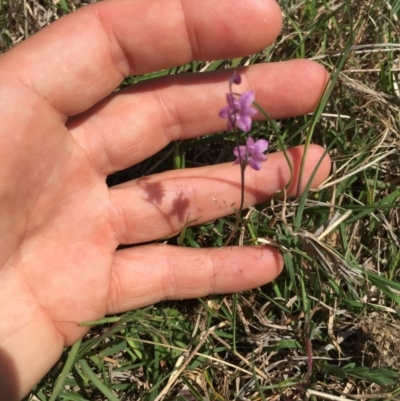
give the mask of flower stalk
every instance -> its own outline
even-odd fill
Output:
[[[240,206],[238,212],[238,218],[234,228],[224,245],[227,246],[230,242],[239,225],[239,217],[243,209],[244,203],[244,181],[245,177],[244,173],[247,165],[257,171],[261,169],[262,163],[268,158],[264,153],[268,148],[268,141],[262,139],[255,141],[250,135],[246,141],[246,145],[239,145],[238,128],[244,132],[250,132],[252,124],[252,118],[258,113],[257,109],[252,105],[255,99],[255,95],[253,91],[247,91],[242,94],[237,94],[233,92],[233,85],[239,85],[242,81],[241,77],[235,70],[229,81],[229,93],[226,94],[227,105],[220,110],[219,115],[222,118],[227,119],[227,131],[233,130],[236,134],[237,145],[234,149],[233,152],[236,157],[234,164],[239,164],[241,173],[241,197]]]

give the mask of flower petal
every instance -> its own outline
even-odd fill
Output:
[[[246,158],[247,150],[245,146],[236,146],[233,150],[234,155],[238,158],[240,153],[240,157],[243,161]]]
[[[255,143],[252,137],[250,136],[248,136],[246,140],[246,147],[249,148],[253,149],[255,144]]]
[[[261,162],[262,161],[266,161],[267,159],[267,155],[266,155],[262,153],[258,153],[258,154],[253,155],[253,159]]]
[[[219,113],[219,117],[224,118],[228,118],[229,109],[228,106],[226,106],[222,108]]]
[[[269,143],[268,141],[263,139],[260,139],[256,141],[254,145],[255,151],[255,152],[259,153],[263,153],[264,152],[268,149]]]
[[[262,166],[261,162],[258,161],[252,158],[251,157],[248,161],[248,163],[253,169],[258,171],[260,170]]]
[[[257,114],[258,112],[259,111],[255,108],[251,106],[247,106],[243,108],[242,108],[241,112],[243,113],[241,114],[245,114],[249,116],[253,116]]]
[[[242,131],[247,132],[251,130],[252,121],[251,117],[244,115],[238,115],[236,122],[236,124]]]
[[[247,107],[251,105],[253,102],[255,98],[255,95],[253,91],[246,91],[240,96],[239,101],[241,106],[243,107],[243,106]]]

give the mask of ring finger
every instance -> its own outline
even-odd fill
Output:
[[[161,238],[179,232],[189,222],[200,224],[235,212],[240,205],[241,181],[239,166],[228,163],[223,164],[182,170],[175,170],[135,180],[110,188],[111,206],[110,220],[120,244],[135,244]],[[279,152],[269,155],[261,170],[257,171],[247,168],[245,172],[245,190],[244,207],[263,202],[272,197],[290,181],[291,173],[283,153]],[[324,153],[324,149],[313,144],[308,150],[301,189],[303,189]],[[298,185],[299,170],[304,150],[304,146],[298,146],[287,151],[293,168],[293,175],[288,194],[294,195]],[[317,186],[326,178],[330,169],[330,159],[326,154],[313,179],[312,186]]]

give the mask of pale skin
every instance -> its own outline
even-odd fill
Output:
[[[0,57],[0,337],[0,395],[11,401],[21,399],[48,371],[60,356],[64,346],[73,344],[88,331],[77,322],[92,321],[107,315],[127,311],[167,299],[178,299],[240,291],[265,284],[277,277],[284,265],[279,251],[269,247],[227,247],[219,249],[192,249],[159,244],[138,246],[116,251],[119,244],[139,244],[168,236],[181,230],[189,216],[201,223],[229,214],[240,201],[240,170],[234,163],[161,173],[108,189],[105,183],[106,175],[138,163],[173,141],[196,137],[224,129],[226,122],[218,117],[218,112],[224,105],[230,71],[205,74],[174,76],[142,83],[116,94],[111,94],[125,76],[163,69],[197,60],[232,58],[257,52],[273,42],[281,28],[281,11],[274,0],[151,0],[113,0],[86,7],[58,21]],[[254,90],[257,100],[273,118],[301,115],[314,109],[327,81],[327,72],[314,62],[298,61],[259,65],[241,70],[243,81],[236,91]],[[245,207],[268,200],[290,180],[290,172],[282,153],[269,154],[260,172],[246,169]],[[312,146],[309,150],[301,189],[305,185],[323,153],[323,148]],[[303,147],[289,150],[295,173],[289,194],[296,195],[299,168]],[[314,188],[330,173],[330,159],[326,156],[313,180]]]

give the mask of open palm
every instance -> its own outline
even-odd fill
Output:
[[[264,247],[233,247],[197,250],[157,244],[143,245],[116,251],[118,244],[141,244],[178,232],[188,219],[201,223],[231,213],[240,200],[240,168],[231,164],[167,172],[108,188],[105,182],[107,175],[142,161],[175,140],[191,138],[224,129],[225,122],[218,118],[218,111],[224,105],[229,71],[204,74],[174,76],[145,82],[110,95],[125,76],[158,70],[191,61],[235,57],[260,50],[272,42],[279,32],[281,21],[279,8],[274,0],[230,0],[193,2],[189,0],[118,0],[85,7],[75,14],[63,18],[0,58],[1,116],[0,139],[0,306],[0,392],[11,400],[21,398],[56,362],[66,344],[72,344],[87,332],[78,322],[98,319],[106,314],[121,312],[166,299],[196,297],[211,293],[239,291],[266,283],[279,275],[283,261],[276,250]],[[258,102],[275,118],[301,114],[311,111],[317,102],[327,78],[324,70],[316,64],[299,61],[257,66],[242,70],[243,82],[239,91],[254,90]],[[272,153],[260,172],[246,170],[245,206],[266,200],[289,181],[290,175],[284,156]],[[322,153],[320,147],[310,147],[304,180],[308,179]],[[330,171],[327,157],[313,181],[317,185]],[[302,147],[289,151],[297,172],[302,154]]]

